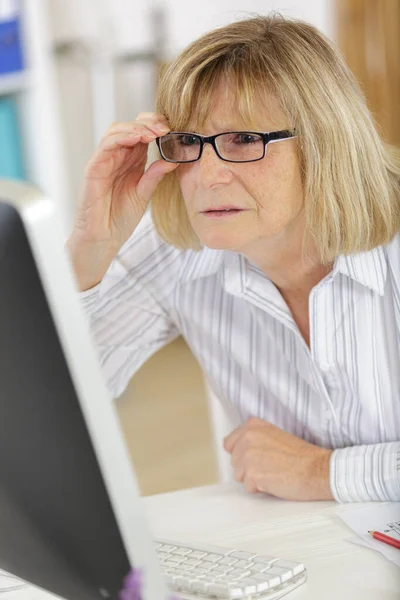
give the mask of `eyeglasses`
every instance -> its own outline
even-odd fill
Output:
[[[211,144],[218,157],[224,161],[237,163],[254,162],[264,158],[267,144],[289,139],[296,137],[295,131],[287,130],[263,133],[248,131],[237,131],[221,133],[211,136],[205,136],[188,132],[172,132],[166,135],[156,138],[156,142],[163,159],[169,162],[178,163],[188,163],[200,160],[205,143]]]

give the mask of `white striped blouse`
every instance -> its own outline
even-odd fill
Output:
[[[311,292],[309,300],[310,348],[306,344],[286,304],[274,284],[254,265],[237,253],[206,248],[198,252],[178,250],[162,241],[155,231],[150,215],[146,214],[136,231],[122,248],[99,285],[79,295],[87,313],[105,377],[113,398],[123,392],[132,376],[154,352],[181,334],[193,352],[213,390],[224,403],[232,403],[242,419],[256,416],[316,445],[333,449],[330,466],[330,486],[335,499],[340,502],[400,500],[400,236],[396,236],[390,244],[365,253],[337,258],[333,269]]]

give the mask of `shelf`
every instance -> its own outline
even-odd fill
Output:
[[[30,79],[28,73],[25,71],[21,72],[17,72],[3,75],[0,75],[0,96],[12,94],[24,91],[28,88]]]

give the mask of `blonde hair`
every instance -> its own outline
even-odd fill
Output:
[[[389,242],[400,229],[400,153],[385,146],[378,134],[359,85],[337,49],[312,25],[273,14],[239,21],[209,32],[191,44],[165,70],[160,79],[158,88],[157,111],[167,117],[172,130],[186,130],[200,127],[212,112],[213,95],[221,78],[229,79],[237,96],[238,112],[244,123],[253,124],[263,98],[274,97],[288,120],[288,129],[295,129],[298,136],[300,161],[302,173],[306,227],[305,240],[313,239],[325,265],[339,255],[367,251]],[[168,243],[181,248],[201,249],[201,245],[189,222],[176,173],[171,171],[160,183],[152,199],[152,214],[158,232]]]

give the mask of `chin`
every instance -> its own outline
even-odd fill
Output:
[[[196,232],[202,244],[207,247],[213,249],[226,250],[230,250],[234,251],[239,248],[240,248],[243,242],[240,241],[239,236],[233,234],[229,232],[224,232],[215,230],[213,231],[198,231]]]

